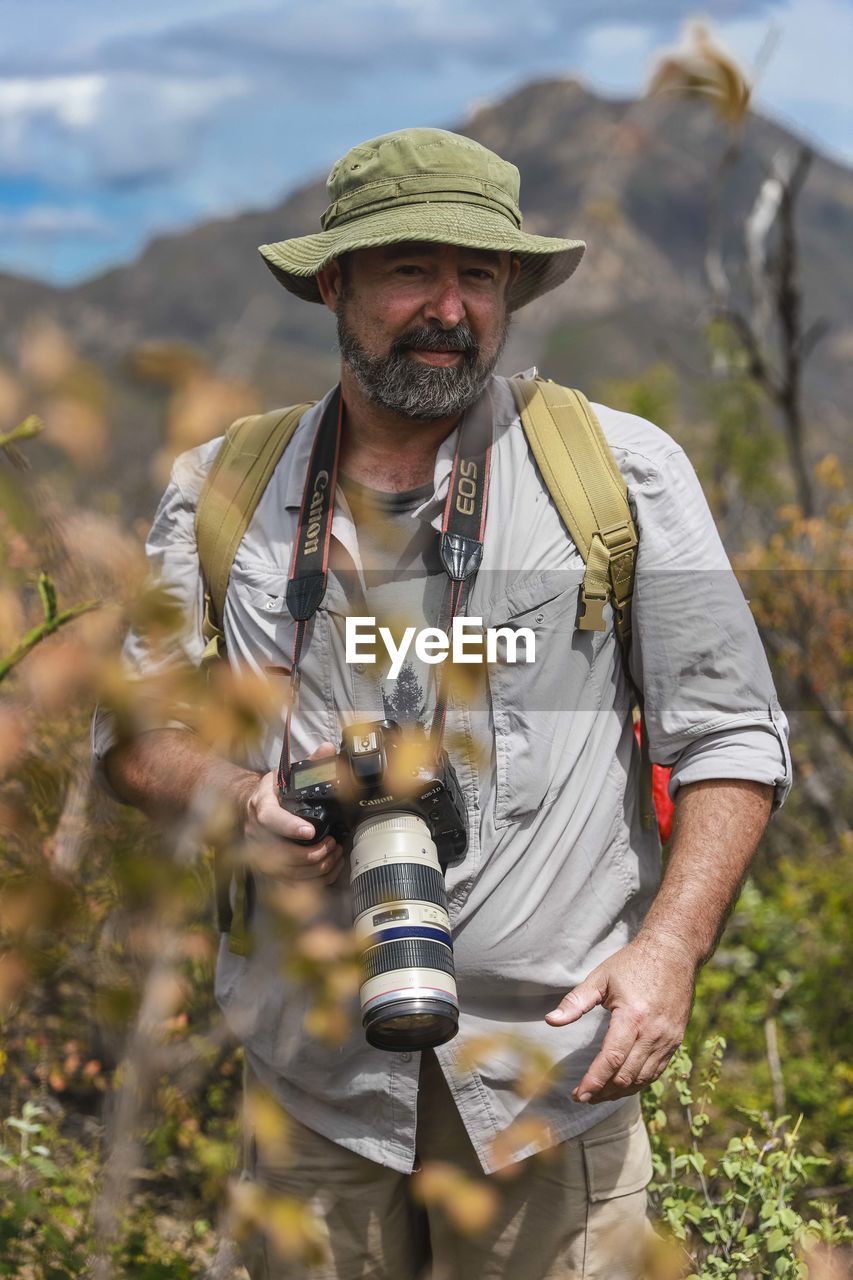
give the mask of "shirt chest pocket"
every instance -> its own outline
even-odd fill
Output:
[[[584,736],[584,720],[597,713],[600,703],[595,659],[607,634],[579,631],[576,626],[580,574],[563,572],[540,576],[524,588],[511,589],[504,600],[493,604],[485,613],[484,624],[500,633],[493,639],[496,660],[487,665],[493,727],[496,776],[495,820],[498,826],[520,821],[554,800],[559,793],[576,740]],[[513,645],[509,633],[523,630]]]
[[[354,670],[345,661],[345,619],[352,611],[350,602],[334,576],[330,575],[325,597],[309,623],[300,658],[300,682],[294,733],[296,741],[316,745],[316,740],[339,741],[341,725],[357,718],[382,719],[382,703],[374,684],[368,683],[362,698],[354,686]],[[293,663],[297,626],[286,604],[287,575],[270,565],[241,559],[232,569],[226,611],[228,651],[233,659],[251,666],[261,674],[287,678]]]
[[[272,565],[238,558],[232,567],[225,607],[226,637],[229,654],[262,672],[271,668],[290,670],[292,663],[296,625],[286,605],[285,596],[287,575]]]

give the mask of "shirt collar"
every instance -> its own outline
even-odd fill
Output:
[[[334,393],[334,388],[303,415],[287,451],[287,471],[284,495],[285,507],[298,511],[301,505],[306,475],[315,433],[324,412]],[[433,480],[433,494],[411,512],[411,517],[427,521],[436,529],[441,529],[444,502],[446,498],[459,432],[457,426],[441,444],[436,455]],[[495,411],[494,389],[496,381],[492,378],[480,397],[467,411],[468,416],[487,416],[494,425]],[[339,487],[336,497],[336,511],[343,505],[346,516],[352,520]]]

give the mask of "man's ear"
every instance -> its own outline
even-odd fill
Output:
[[[317,273],[316,280],[323,302],[336,315],[343,293],[343,278],[340,263],[337,259],[334,259]]]
[[[521,261],[519,257],[515,255],[512,255],[510,261],[510,266],[509,285],[511,286],[515,283],[521,268]]]

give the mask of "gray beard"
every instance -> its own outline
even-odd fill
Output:
[[[353,330],[348,327],[343,307],[338,314],[338,339],[342,358],[355,377],[368,399],[400,416],[420,421],[434,421],[461,414],[482,395],[500,356],[507,337],[509,322],[507,317],[496,351],[491,359],[483,360],[479,345],[467,325],[461,324],[450,330],[427,327],[412,330],[393,341],[388,356],[372,356],[364,350]],[[462,362],[456,367],[435,367],[418,362],[407,353],[414,348],[429,350],[457,349],[463,356]]]

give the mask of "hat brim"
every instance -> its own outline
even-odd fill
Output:
[[[305,301],[322,302],[316,279],[317,273],[332,260],[354,250],[405,242],[439,243],[493,251],[506,251],[519,257],[521,266],[508,298],[509,310],[516,310],[567,280],[578,266],[585,249],[584,241],[530,235],[516,228],[509,219],[484,206],[449,202],[402,204],[396,208],[387,208],[319,233],[260,246],[259,251],[272,272],[283,286]]]

